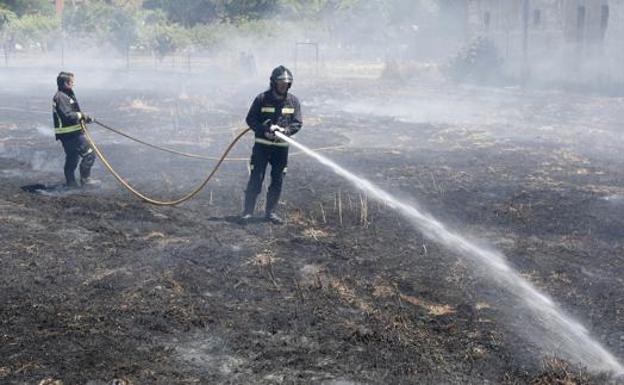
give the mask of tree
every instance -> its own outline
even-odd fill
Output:
[[[1,31],[8,27],[17,17],[17,15],[13,12],[9,10],[0,8],[0,31]]]
[[[371,1],[349,0],[279,0],[279,5],[282,9],[290,13],[294,16],[310,18],[320,18],[341,11],[356,7],[361,3],[365,4]]]
[[[0,43],[3,49],[5,60],[5,64],[8,64],[8,59],[11,36],[12,36],[11,31],[12,24],[17,17],[12,11],[0,8]]]
[[[100,8],[95,15],[96,19],[102,20],[98,29],[98,39],[103,42],[109,42],[122,54],[127,55],[131,45],[137,41],[138,37],[138,24],[136,19],[133,14],[121,8],[113,6],[106,6]]]
[[[59,29],[59,21],[57,18],[40,15],[32,14],[30,15],[25,15],[20,18],[15,20],[12,27],[15,39],[19,42],[46,51],[50,41],[54,39],[56,33]]]
[[[99,23],[95,16],[95,12],[92,12],[93,8],[91,8],[91,12],[85,6],[77,6],[75,7],[65,7],[62,16],[62,24],[63,32],[75,37],[85,37],[94,32],[98,27]]]
[[[50,1],[46,0],[3,0],[0,7],[4,6],[7,9],[13,12],[18,16],[21,16],[27,14],[54,15],[54,6]]]
[[[218,5],[220,10],[221,18],[233,20],[240,19],[258,19],[266,16],[270,16],[274,15],[278,8],[279,0],[221,0]]]
[[[218,22],[226,20],[251,20],[273,15],[279,8],[280,0],[179,0],[175,1],[165,0],[145,0],[144,4],[144,8],[153,10],[158,9],[164,11],[169,21],[173,23],[177,23],[186,27],[190,27],[200,24],[204,24]]]
[[[218,19],[217,5],[215,1],[209,0],[179,0],[175,1],[165,0],[145,0],[142,6],[146,9],[155,10],[161,9],[167,15],[167,19],[171,22],[180,24],[187,27],[193,26],[199,23],[209,23]]]
[[[154,53],[159,61],[162,61],[166,56],[176,52],[185,48],[191,43],[191,38],[189,30],[177,24],[172,24],[160,21],[150,24],[146,24],[141,30],[141,44],[150,48]]]

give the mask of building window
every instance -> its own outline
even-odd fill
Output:
[[[577,9],[577,41],[579,42],[583,41],[584,37],[585,25],[586,12],[586,8],[583,6],[579,6]]]
[[[536,27],[540,25],[541,23],[541,12],[539,9],[535,9],[533,12],[533,25]]]
[[[608,26],[609,18],[609,6],[607,5],[602,5],[601,10],[601,39],[604,39]]]

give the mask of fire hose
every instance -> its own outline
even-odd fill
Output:
[[[148,203],[163,206],[168,206],[180,204],[192,198],[202,190],[214,175],[224,161],[248,161],[248,158],[227,158],[228,154],[234,146],[250,129],[245,129],[237,135],[235,137],[220,157],[208,157],[200,155],[179,151],[147,142],[127,134],[121,131],[108,126],[94,119],[93,122],[106,129],[119,135],[139,143],[155,149],[174,154],[191,158],[207,160],[217,160],[217,163],[208,175],[195,189],[183,196],[177,199],[167,201],[151,198],[140,192],[132,186],[120,175],[115,170],[96,144],[83,121],[80,124],[92,149],[107,169],[123,187],[139,198]],[[340,146],[317,148],[316,151],[340,148]],[[292,154],[292,156],[300,154],[301,152]]]
[[[250,129],[248,128],[238,134],[228,146],[220,158],[215,166],[205,179],[193,190],[180,198],[168,201],[158,200],[147,196],[137,190],[132,186],[122,177],[117,173],[95,143],[91,135],[84,122],[81,122],[81,126],[90,145],[100,160],[111,174],[115,177],[120,184],[133,194],[148,203],[161,206],[168,206],[180,204],[190,199],[199,193],[206,185],[216,172],[225,159],[227,155],[235,145]]]
[[[248,158],[227,158],[225,159],[217,157],[208,157],[200,155],[184,152],[179,151],[150,143],[137,138],[127,134],[119,130],[113,128],[93,118],[93,122],[106,129],[119,135],[127,138],[136,142],[155,149],[174,154],[186,157],[205,160],[219,160],[221,159],[231,161],[248,161]]]
[[[152,148],[173,154],[191,158],[206,160],[219,160],[219,157],[209,157],[201,155],[184,152],[153,144],[137,138],[117,129],[111,127],[95,119],[92,122],[112,132],[136,142]],[[314,148],[315,152],[340,149],[344,146],[331,146]],[[224,161],[243,161],[248,162],[250,158],[225,158]],[[299,151],[288,155],[291,157],[304,154],[303,152]]]

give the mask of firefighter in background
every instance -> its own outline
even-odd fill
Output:
[[[244,211],[241,219],[243,223],[249,222],[253,215],[257,197],[261,191],[267,165],[271,164],[271,182],[268,189],[266,202],[265,219],[277,224],[283,223],[282,219],[275,213],[282,187],[283,179],[287,169],[288,149],[288,143],[276,138],[275,131],[280,131],[287,136],[294,135],[302,128],[302,118],[299,100],[296,96],[288,92],[292,85],[293,79],[292,72],[282,65],[273,70],[270,79],[270,89],[258,95],[253,102],[246,118],[246,122],[255,134],[255,141],[252,151],[250,166],[251,172],[245,193]]]
[[[58,90],[53,99],[53,119],[54,123],[56,140],[60,140],[66,155],[64,170],[67,187],[72,188],[79,187],[75,178],[75,171],[80,160],[80,186],[86,186],[95,184],[95,181],[90,179],[91,168],[95,160],[95,155],[84,134],[80,123],[91,123],[92,119],[81,110],[73,90],[74,80],[74,74],[67,72],[60,72],[57,78],[57,82]]]

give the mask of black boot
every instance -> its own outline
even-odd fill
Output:
[[[240,222],[244,224],[250,223],[253,218],[253,215],[255,207],[257,195],[249,192],[245,193],[244,209],[240,219]]]
[[[279,190],[277,193],[273,190],[269,189],[268,193],[267,194],[267,200],[266,204],[265,215],[268,219],[271,213],[273,213],[278,204],[280,195]]]
[[[244,206],[243,215],[253,215],[255,208],[256,201],[257,195],[249,192],[246,192]]]
[[[272,212],[265,214],[265,219],[268,221],[274,223],[272,224],[280,225],[284,224],[284,220],[276,214]]]

